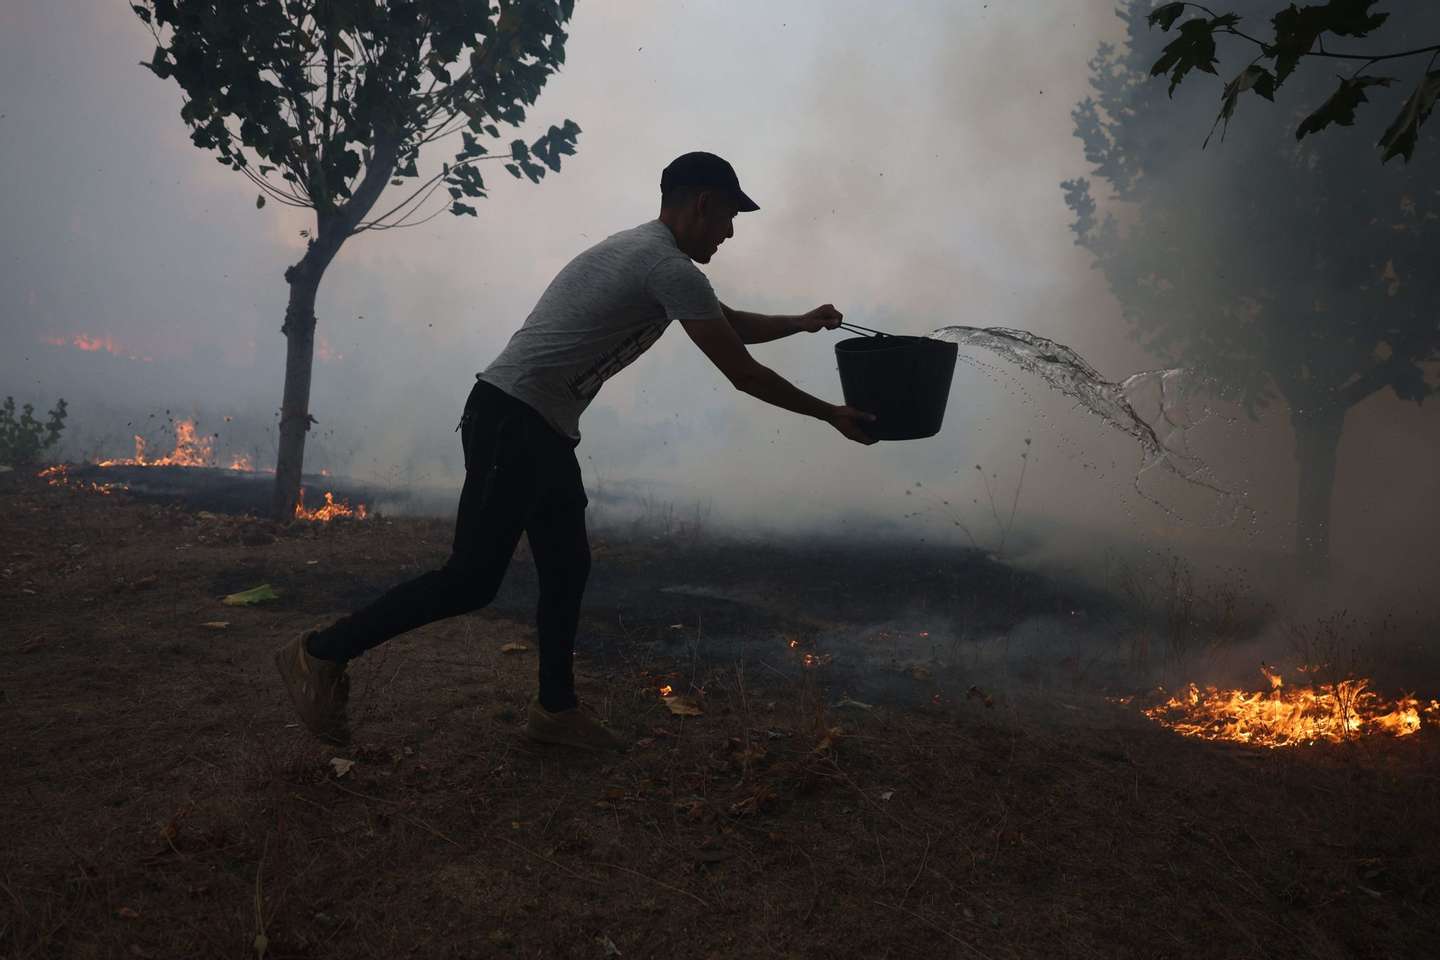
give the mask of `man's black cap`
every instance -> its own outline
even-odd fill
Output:
[[[740,187],[737,176],[731,164],[715,154],[704,152],[690,152],[677,157],[662,171],[661,186],[662,193],[674,187],[695,187],[727,190],[734,195],[739,212],[757,211],[759,207]]]

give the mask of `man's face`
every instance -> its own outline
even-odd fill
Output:
[[[733,199],[719,192],[704,191],[695,198],[695,215],[689,249],[685,251],[695,262],[708,263],[723,242],[734,235],[733,222],[738,211]]]

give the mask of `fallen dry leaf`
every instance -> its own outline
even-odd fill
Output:
[[[767,786],[762,784],[756,790],[754,794],[732,804],[729,811],[732,816],[749,816],[757,813],[769,802],[775,799],[775,793]]]
[[[328,761],[334,770],[337,779],[342,777],[349,773],[355,764],[355,761],[343,758],[336,757]]]
[[[227,630],[230,625],[228,621],[208,621],[201,624],[202,627],[211,630]]]
[[[843,734],[842,728],[838,726],[827,729],[824,736],[813,750],[814,754],[821,754],[830,750]]]
[[[662,698],[667,707],[672,714],[679,716],[702,716],[704,711],[691,697],[676,695]]]
[[[508,642],[500,647],[500,652],[510,654],[528,651],[530,649],[527,643],[515,642]]]
[[[116,912],[118,917],[129,919],[137,919],[141,916],[139,912],[127,906],[121,906]]]

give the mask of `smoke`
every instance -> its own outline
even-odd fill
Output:
[[[478,219],[441,217],[422,227],[351,240],[325,277],[317,310],[325,356],[316,363],[308,466],[429,489],[436,509],[453,500],[462,469],[454,425],[475,373],[499,350],[560,266],[591,243],[656,215],[659,169],[681,151],[709,148],[731,159],[761,211],[743,216],[708,272],[723,301],[739,309],[793,313],[832,301],[854,321],[898,333],[923,333],[947,324],[1018,327],[1069,344],[1112,381],[1158,364],[1126,336],[1118,305],[1073,239],[1058,182],[1087,171],[1069,112],[1088,89],[1088,62],[1100,42],[1123,40],[1110,0],[1007,4],[944,0],[886,8],[855,2],[672,4],[578,4],[564,67],[530,112],[535,130],[569,116],[583,127],[577,155],[537,187],[494,172]],[[0,272],[6,392],[45,405],[61,394],[72,402],[71,453],[127,451],[133,424],[165,410],[199,416],[239,450],[272,450],[283,362],[284,269],[304,248],[302,212],[256,208],[249,184],[188,143],[177,89],[135,66],[150,55],[150,38],[124,5],[7,8],[0,40],[0,82],[12,94],[3,110]],[[1196,453],[1250,494],[1258,522],[1242,530],[1178,523],[1133,492],[1143,452],[1032,380],[961,357],[942,434],[928,441],[856,447],[823,424],[797,418],[736,393],[677,329],[605,387],[582,421],[581,458],[591,490],[634,491],[688,508],[701,503],[714,529],[877,531],[994,548],[1005,539],[1010,557],[1088,572],[1098,544],[1175,543],[1199,556],[1243,550],[1267,565],[1287,549],[1293,481],[1272,469],[1284,422],[1216,423]],[[1378,399],[1353,412],[1337,490],[1337,555],[1405,530],[1419,542],[1435,530],[1403,520],[1376,496],[1381,484],[1436,465],[1412,441],[1434,425],[1433,415]],[[754,354],[807,390],[839,402],[831,332],[755,347]],[[139,359],[45,343],[77,334],[110,335]]]

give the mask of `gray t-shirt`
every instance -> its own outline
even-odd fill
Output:
[[[657,219],[615,234],[579,254],[557,274],[519,330],[479,378],[535,408],[558,432],[578,441],[578,419],[603,384],[655,343],[672,320],[723,319],[723,310],[707,278],[678,247],[669,228]]]

